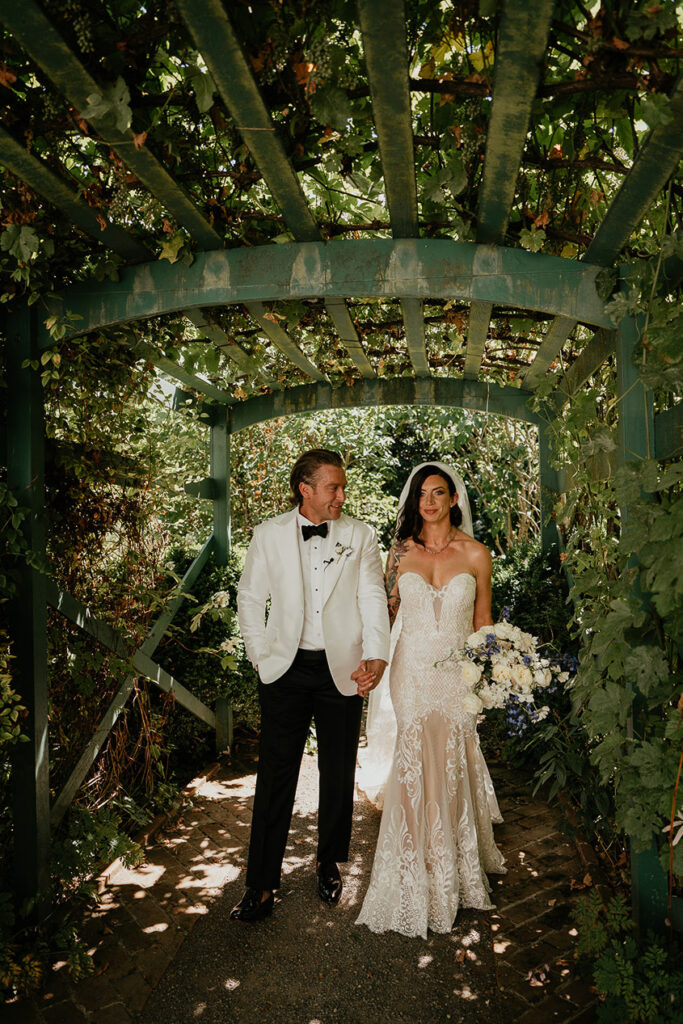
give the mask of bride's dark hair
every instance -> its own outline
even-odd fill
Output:
[[[420,493],[425,480],[430,476],[436,475],[442,478],[447,485],[451,499],[456,493],[455,484],[451,477],[437,466],[428,464],[417,471],[413,477],[404,506],[397,523],[396,540],[401,541],[411,537],[418,544],[423,544],[419,537],[423,522],[419,509]],[[450,523],[457,528],[462,524],[462,511],[457,504],[450,507]]]

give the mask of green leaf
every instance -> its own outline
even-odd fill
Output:
[[[132,111],[130,105],[130,95],[127,85],[120,75],[113,86],[106,88],[102,93],[96,92],[91,94],[87,97],[86,106],[81,113],[82,117],[99,127],[114,126],[121,134],[130,128],[132,121]]]
[[[204,113],[210,109],[213,103],[213,98],[216,91],[216,87],[213,79],[210,73],[197,68],[192,73],[190,77],[190,82],[193,89],[198,110],[200,113]]]
[[[166,242],[162,243],[159,259],[166,259],[173,264],[178,260],[180,251],[185,243],[185,238],[183,234],[179,232]]]

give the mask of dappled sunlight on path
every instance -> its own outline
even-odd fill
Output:
[[[492,878],[494,911],[461,911],[450,934],[415,940],[392,933],[377,936],[355,922],[367,887],[380,816],[361,796],[356,800],[351,859],[342,869],[345,889],[339,906],[329,907],[318,899],[315,875],[318,776],[315,758],[306,756],[303,763],[281,886],[272,917],[254,926],[229,921],[229,911],[242,894],[255,781],[253,759],[222,763],[192,786],[190,807],[147,849],[145,863],[132,871],[115,863],[98,879],[102,902],[89,916],[84,929],[97,973],[73,986],[60,964],[39,996],[5,1009],[7,1022],[26,1024],[130,1024],[223,1024],[234,1021],[244,1024],[440,1024],[447,1021],[489,1024],[593,1021],[594,997],[586,983],[575,976],[573,954],[576,935],[570,916],[579,891],[591,882],[576,847],[560,836],[556,814],[539,798],[532,798],[527,777],[493,765],[492,770],[505,822],[495,830],[509,870],[506,876]]]

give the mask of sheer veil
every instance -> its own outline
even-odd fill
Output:
[[[359,763],[358,786],[372,803],[380,809],[383,807],[384,792],[391,767],[396,739],[397,727],[390,695],[390,673],[395,647],[401,631],[402,617],[400,607],[392,629],[390,662],[379,685],[369,694],[366,729],[366,746],[359,749],[358,759]],[[462,514],[461,530],[473,537],[472,517],[466,487],[461,477],[452,467],[441,461],[430,460],[413,467],[400,495],[397,517],[397,526],[400,519],[414,475],[425,466],[435,466],[453,480],[458,497],[457,504]]]

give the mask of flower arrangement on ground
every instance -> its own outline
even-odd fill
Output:
[[[505,621],[489,626],[485,626],[469,636],[462,650],[448,657],[463,660],[462,671],[463,680],[469,691],[463,702],[465,709],[476,714],[488,709],[505,707],[511,701],[523,706],[533,722],[546,718],[549,710],[547,706],[537,706],[537,701],[554,681],[564,684],[569,680],[569,672],[563,670],[560,663],[540,654],[538,639]]]

